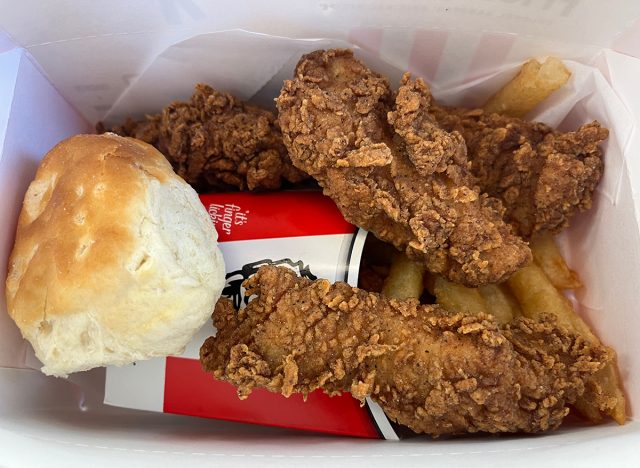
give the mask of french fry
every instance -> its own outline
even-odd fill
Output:
[[[586,386],[585,394],[574,403],[576,409],[592,422],[597,423],[603,420],[602,412],[612,417],[618,424],[623,425],[626,421],[626,401],[621,386],[616,363],[606,366],[595,374],[590,384]],[[599,408],[592,403],[597,400],[603,402],[603,407]]]
[[[552,235],[546,231],[541,233],[537,233],[531,238],[530,245],[533,255],[534,261],[544,272],[549,278],[552,284],[559,289],[575,289],[580,288],[582,284],[577,274],[568,267],[557,246]]]
[[[390,267],[389,274],[385,280],[383,285],[382,294],[387,297],[398,299],[419,298],[422,294],[424,287],[423,279],[424,271],[424,266],[408,259],[404,254],[396,253]]]
[[[594,405],[590,403],[589,399],[583,395],[575,401],[573,405],[575,409],[587,419],[594,424],[601,423],[604,419],[601,412],[599,408]]]
[[[543,320],[546,313],[554,316],[558,324],[581,335],[591,343],[601,344],[588,326],[576,313],[570,303],[554,285],[539,266],[533,264],[519,270],[508,280],[508,284],[521,306],[523,315],[534,320]],[[592,376],[587,386],[587,391],[578,401],[575,406],[584,415],[595,422],[601,421],[600,412],[607,414],[620,424],[624,424],[626,417],[626,403],[615,363],[609,363],[600,371]]]
[[[425,274],[425,288],[436,298],[436,302],[446,309],[452,311],[460,311],[473,314],[486,313],[494,315],[499,323],[504,324],[508,323],[516,316],[521,315],[520,306],[509,290],[504,285],[487,285],[477,288],[469,288],[462,285],[450,282],[439,276]]]
[[[436,302],[446,309],[453,312],[464,312],[472,314],[488,313],[489,309],[487,303],[480,293],[478,289],[466,287],[462,285],[450,282],[440,276],[436,276],[433,288],[433,293],[436,298]]]
[[[520,307],[517,301],[508,289],[501,285],[491,284],[482,286],[478,289],[485,301],[490,314],[494,315],[499,323],[504,324],[508,323],[517,316],[521,315]]]
[[[559,325],[570,330],[574,330],[592,342],[599,342],[588,326],[574,311],[568,299],[560,292],[554,286],[541,268],[534,263],[519,270],[511,276],[507,283],[520,304],[523,316],[536,320],[542,320],[547,313],[554,316]]]
[[[488,112],[497,113],[515,117],[523,117],[548,97],[552,93],[567,82],[571,74],[559,58],[550,57],[542,64],[534,59],[527,61],[516,76],[488,100],[484,106],[484,110]]]

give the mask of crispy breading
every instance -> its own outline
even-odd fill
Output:
[[[448,312],[436,305],[419,305],[417,300],[393,300],[340,283],[299,278],[290,269],[266,266],[244,283],[248,294],[258,296],[244,309],[236,312],[228,300],[220,299],[213,316],[218,335],[207,339],[200,351],[201,364],[206,371],[237,386],[239,398],[246,398],[254,388],[263,388],[288,396],[294,393],[307,394],[321,387],[329,396],[347,392],[362,402],[369,396],[378,402],[391,419],[419,433],[438,435],[472,432],[534,432],[557,428],[569,411],[568,405],[584,392],[584,381],[613,357],[611,352],[555,325],[551,319],[544,324],[521,318],[501,328],[490,314],[472,315]]]
[[[297,183],[308,177],[292,165],[288,157],[274,113],[245,103],[229,94],[219,92],[204,84],[198,84],[189,102],[175,102],[164,108],[160,114],[147,116],[145,120],[136,122],[130,119],[122,125],[109,130],[115,133],[140,139],[157,147],[172,164],[176,172],[190,184],[202,191],[227,190],[231,188],[243,190],[272,190],[281,188],[283,182]]]
[[[521,236],[528,238],[536,232],[543,231],[557,232],[566,227],[573,214],[591,208],[593,192],[603,173],[603,153],[599,145],[608,137],[608,130],[593,122],[584,125],[574,132],[559,132],[544,124],[485,112],[480,109],[451,108],[433,105],[429,111],[444,129],[461,133],[466,143],[472,170],[482,191],[501,199],[506,209],[506,218]]]
[[[422,80],[412,80],[406,74],[396,95],[392,93],[387,79],[368,69],[347,50],[315,51],[301,58],[296,69],[294,81],[286,81],[277,102],[284,141],[294,165],[314,177],[337,205],[347,220],[370,231],[382,240],[390,243],[416,261],[423,262],[431,272],[443,274],[453,281],[472,286],[501,281],[531,260],[531,254],[525,242],[516,236],[502,218],[504,210],[500,201],[480,193],[471,174],[464,141],[459,133],[442,131],[428,112],[431,102],[430,90]]]

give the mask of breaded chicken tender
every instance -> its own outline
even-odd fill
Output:
[[[504,208],[499,200],[480,193],[471,174],[464,141],[459,133],[443,131],[429,113],[431,98],[428,88],[422,80],[412,80],[406,74],[397,94],[392,93],[387,79],[368,69],[348,49],[311,52],[299,61],[293,81],[286,81],[277,102],[280,126],[293,164],[316,179],[326,194],[333,199],[347,220],[371,232],[380,239],[390,243],[416,261],[422,262],[433,273],[441,274],[453,281],[473,286],[502,281],[531,260],[531,253],[526,243],[512,233],[512,228],[503,221]]]
[[[570,219],[575,213],[589,209],[592,203],[592,195],[603,173],[603,153],[599,145],[608,137],[608,131],[596,122],[583,125],[575,132],[558,132],[544,124],[485,112],[480,109],[451,108],[433,105],[429,111],[445,130],[459,132],[465,140],[472,170],[482,191],[501,200],[506,208],[506,220],[515,228],[517,233],[526,238],[539,231],[558,232],[568,226]]]
[[[198,190],[205,192],[233,189],[247,190],[272,190],[281,188],[284,182],[297,183],[309,177],[292,165],[288,157],[274,113],[246,103],[229,94],[219,92],[204,84],[198,84],[189,102],[175,102],[164,108],[160,114],[147,116],[145,120],[135,121],[130,119],[121,126],[115,127],[109,131],[125,136],[135,137],[153,145],[164,154],[179,175]]]
[[[483,314],[475,316],[448,312],[436,305],[419,305],[417,300],[393,300],[340,283],[299,278],[290,269],[266,266],[245,282],[248,295],[257,295],[244,310],[236,311],[228,300],[219,300],[213,316],[218,335],[205,340],[200,352],[201,366],[215,377],[236,385],[240,398],[247,398],[254,388],[262,388],[288,396],[297,393],[307,394],[321,387],[329,396],[349,392],[362,402],[369,396],[379,403],[389,418],[419,433],[438,435],[474,432],[537,432],[558,427],[569,411],[568,405],[584,392],[586,379],[613,358],[608,348],[593,344],[555,325],[552,319],[542,324],[523,318],[501,328],[492,316]]]

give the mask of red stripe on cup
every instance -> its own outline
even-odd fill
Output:
[[[383,36],[383,30],[379,28],[356,28],[351,30],[350,31],[348,37],[349,42],[359,46],[368,51],[379,54],[382,46]]]
[[[506,58],[516,40],[516,36],[512,34],[486,33],[481,37],[476,46],[474,54],[467,70],[467,82],[480,77],[487,72],[492,71],[504,64]]]
[[[410,55],[409,64],[409,71],[423,77],[428,81],[432,81],[435,79],[439,65],[449,33],[447,31],[435,30],[425,31],[427,30],[418,30],[415,35]]]
[[[298,393],[288,398],[262,389],[257,389],[245,400],[239,400],[234,387],[228,383],[215,380],[201,369],[199,361],[191,359],[168,357],[166,363],[164,403],[164,412],[280,427],[367,438],[381,438],[367,410],[348,394],[331,398],[319,390],[309,394],[306,403]]]
[[[220,242],[231,241],[320,235],[355,233],[356,228],[345,220],[332,200],[318,192],[308,192],[278,192],[259,194],[238,192],[200,195],[200,199],[207,210],[216,227]]]

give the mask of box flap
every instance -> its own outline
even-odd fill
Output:
[[[0,30],[0,54],[8,51],[16,47],[15,43],[14,43],[8,35],[1,28]]]
[[[82,133],[90,130],[90,126],[56,91],[21,48],[0,55],[0,85],[0,138],[3,116],[8,115],[6,130],[0,158],[0,187],[2,191],[0,198],[0,226],[4,227],[0,232],[0,282],[3,292],[0,296],[0,367],[24,367],[27,345],[22,339],[17,328],[7,314],[4,290],[7,267],[7,260],[13,244],[16,223],[22,204],[23,197],[40,161],[45,153],[61,140],[76,133]]]

